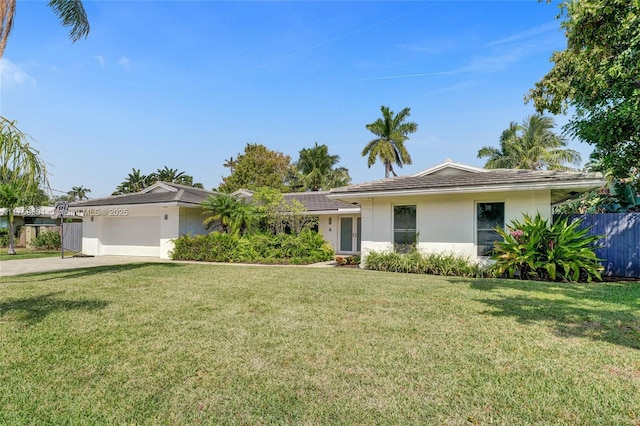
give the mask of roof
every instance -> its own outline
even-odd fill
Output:
[[[359,209],[359,207],[355,206],[350,203],[328,198],[329,192],[323,191],[316,191],[312,192],[307,192],[289,193],[283,194],[286,201],[294,200],[294,199],[302,203],[305,208],[308,212],[331,211],[335,211],[351,209]]]
[[[602,186],[604,181],[600,173],[525,170],[515,169],[479,169],[468,166],[464,167],[455,163],[449,164],[444,164],[410,176],[403,176],[352,185],[331,190],[329,198],[346,200],[357,198],[376,196],[405,195],[415,195],[435,193],[469,193],[501,191],[552,189],[552,203],[561,201],[569,196]]]
[[[210,195],[217,194],[215,192],[204,189],[171,183],[165,182],[159,182],[139,192],[135,193],[118,195],[70,203],[70,208],[81,208],[99,206],[133,205],[148,204],[165,204],[170,203],[186,205],[199,205]]]
[[[348,202],[328,198],[329,192],[327,191],[313,191],[311,192],[295,192],[282,194],[286,201],[296,200],[302,204],[306,211],[311,213],[326,212],[333,212],[349,210],[355,210],[359,211],[359,206],[353,204]],[[231,194],[236,197],[241,198],[251,198],[255,191],[240,189]]]

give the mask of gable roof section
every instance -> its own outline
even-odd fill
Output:
[[[154,204],[164,204],[171,203],[185,205],[198,205],[210,195],[217,194],[215,192],[204,189],[165,182],[157,182],[157,183],[137,193],[117,195],[89,200],[70,203],[70,207],[75,208],[102,206],[137,205]]]
[[[412,176],[417,177],[428,175],[441,174],[449,174],[472,173],[477,173],[486,172],[487,169],[480,168],[459,163],[454,162],[448,158],[445,162],[435,166],[423,171],[417,173]]]
[[[376,196],[409,195],[456,193],[470,193],[504,191],[548,189],[552,190],[552,202],[556,203],[571,194],[584,192],[602,186],[604,182],[601,173],[595,173],[551,171],[540,171],[513,169],[486,169],[482,172],[460,173],[433,173],[391,178],[334,189],[329,194],[330,198],[347,200],[357,198]]]

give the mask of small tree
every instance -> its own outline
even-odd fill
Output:
[[[276,234],[290,232],[298,234],[304,229],[313,227],[317,222],[317,218],[305,214],[306,210],[300,201],[294,200],[287,201],[281,193],[270,188],[261,188],[254,193],[252,200],[254,204],[263,229]]]
[[[15,126],[15,122],[9,121],[0,116],[1,127],[0,132],[0,206],[8,209],[9,226],[10,230],[8,254],[15,254],[14,241],[15,226],[13,212],[16,207],[27,206],[33,203],[34,197],[38,194],[41,187],[49,188],[45,163],[40,159],[39,152],[28,144],[29,137]]]

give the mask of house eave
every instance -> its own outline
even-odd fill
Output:
[[[586,180],[578,180],[551,182],[532,182],[515,185],[511,184],[501,184],[470,186],[448,187],[424,188],[393,190],[367,191],[357,192],[340,192],[328,194],[328,198],[345,201],[359,199],[365,199],[375,197],[380,197],[434,195],[499,192],[508,192],[538,190],[548,189],[551,190],[576,188],[585,191],[602,186],[605,182],[601,179],[590,179]]]

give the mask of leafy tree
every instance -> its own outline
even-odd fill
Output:
[[[577,151],[566,148],[567,142],[565,138],[553,133],[554,121],[551,117],[545,117],[539,114],[528,116],[521,125],[511,122],[509,127],[501,135],[499,148],[487,146],[481,148],[478,152],[478,158],[488,158],[485,167],[490,169],[497,168],[505,168],[539,170],[543,169],[556,170],[572,170],[564,163],[570,163],[576,166],[580,164],[581,158]]]
[[[225,166],[232,170],[231,175],[224,177],[218,191],[230,193],[240,189],[256,190],[262,187],[269,187],[282,192],[288,191],[291,187],[295,173],[295,169],[291,162],[291,157],[280,152],[269,150],[265,145],[248,143],[245,147],[244,153],[238,155],[236,159],[231,158],[225,162]]]
[[[383,105],[381,107],[382,117],[371,123],[366,125],[366,128],[373,133],[376,137],[366,145],[361,154],[363,156],[368,156],[368,167],[370,167],[379,159],[385,166],[385,178],[389,177],[390,173],[397,176],[393,168],[392,164],[396,164],[400,169],[405,164],[412,164],[412,159],[403,143],[408,139],[408,135],[417,131],[418,125],[414,122],[404,122],[410,116],[410,108],[405,108],[395,115],[389,108]]]
[[[595,146],[592,158],[597,159],[602,171],[611,170],[617,178],[625,178],[640,167],[640,2],[636,0],[565,0],[560,3],[562,23],[567,39],[567,46],[565,50],[553,53],[551,60],[555,65],[535,86],[527,95],[526,100],[533,100],[536,110],[542,112],[546,110],[555,114],[567,111],[568,107],[574,107],[575,113],[566,128],[570,134]]]
[[[343,167],[333,169],[339,161],[339,155],[330,155],[326,144],[319,145],[316,141],[314,148],[305,148],[299,151],[299,159],[296,164],[297,169],[301,174],[302,190],[308,190],[312,191],[327,190],[338,187],[347,185],[350,181],[350,177],[347,169]]]
[[[283,194],[278,191],[271,188],[264,187],[259,189],[253,194],[252,201],[255,206],[257,215],[259,219],[262,229],[270,233],[279,234],[290,232],[298,235],[304,229],[308,229],[317,224],[317,218],[312,216],[306,215],[304,205],[297,200],[286,200]]]
[[[41,187],[49,188],[45,163],[41,159],[37,150],[30,146],[27,135],[22,132],[15,126],[15,122],[0,118],[0,207],[8,208],[9,230],[9,254],[15,254],[14,241],[15,225],[13,211],[16,207],[27,206],[31,204]]]
[[[71,27],[69,36],[73,43],[81,38],[87,38],[90,28],[86,13],[81,0],[50,0],[48,4],[53,10],[60,20],[63,26],[67,27]],[[16,7],[17,0],[0,0],[0,57],[2,57],[5,49],[8,38],[12,29]]]

